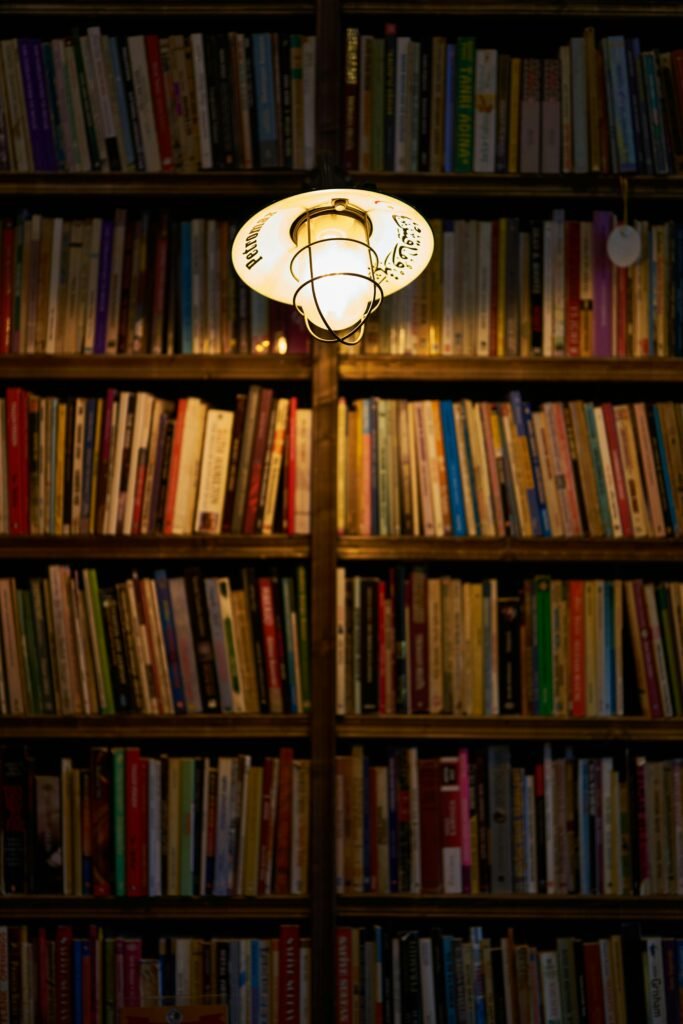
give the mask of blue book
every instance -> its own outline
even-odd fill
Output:
[[[191,222],[184,220],[181,224],[180,239],[180,290],[181,350],[182,354],[193,354],[192,323],[192,287]]]
[[[43,48],[39,39],[33,39],[32,44],[32,52],[38,102],[39,129],[42,137],[42,145],[45,164],[44,169],[48,171],[55,171],[59,169],[50,111],[50,104],[45,66],[43,62]]]
[[[261,942],[257,939],[250,940],[250,991],[251,1003],[249,1016],[251,1021],[255,1023],[259,1021],[261,982],[261,961],[260,950]]]
[[[182,713],[186,711],[186,705],[182,683],[171,601],[167,574],[166,570],[155,570],[154,577],[156,585],[162,629],[166,651],[175,710]]]
[[[483,967],[481,951],[481,944],[483,940],[483,930],[480,926],[470,927],[470,940],[472,960],[472,971],[474,998],[475,1024],[486,1024],[486,1014]]]
[[[82,1024],[83,1020],[83,968],[84,946],[87,946],[87,940],[74,939],[72,946],[72,967],[73,973],[72,1002],[73,1024]]]
[[[84,438],[84,455],[83,459],[81,525],[81,532],[89,533],[89,520],[91,507],[92,475],[94,439],[97,399],[87,398]]]
[[[595,420],[594,407],[593,402],[585,402],[584,409],[591,457],[596,476],[596,482],[600,514],[605,536],[612,537],[612,525],[608,501],[603,467],[600,452]]]
[[[123,144],[126,164],[135,167],[136,163],[136,154],[126,98],[126,93],[118,41],[112,34],[109,38],[109,45],[116,92],[116,101],[119,113],[123,137]]]
[[[267,32],[252,33],[253,75],[258,142],[258,160],[260,168],[274,168],[278,166],[278,143],[276,115],[271,34]]]
[[[609,54],[608,72],[610,79],[618,168],[621,173],[635,173],[637,169],[637,159],[626,55],[625,40],[623,35],[607,37],[607,47]]]
[[[35,171],[47,170],[45,159],[42,134],[39,121],[37,86],[33,64],[31,39],[21,38],[18,42],[18,50],[29,133]]]
[[[663,113],[658,75],[657,60],[656,53],[649,51],[641,55],[649,127],[653,153],[654,170],[656,174],[669,174],[671,170],[663,120]]]
[[[480,537],[481,533],[480,517],[477,504],[473,464],[469,434],[467,428],[466,417],[464,413],[464,402],[460,402],[463,408],[463,414],[461,420],[467,464],[464,470],[468,475],[471,493],[475,524],[475,535]]]
[[[113,239],[113,220],[105,219],[102,224],[102,228],[98,282],[98,288],[94,347],[94,352],[98,354],[105,354],[107,343],[106,334],[112,251]]]
[[[467,530],[464,509],[464,503],[453,416],[453,406],[451,401],[443,399],[440,404],[447,478],[453,532],[454,536],[467,536]]]
[[[639,119],[641,127],[641,137],[643,160],[643,169],[646,174],[654,174],[653,151],[645,87],[643,65],[642,67],[640,41],[638,37],[633,37],[628,41],[633,60],[633,66]]]
[[[625,42],[625,54],[628,79],[628,87],[631,104],[631,111],[633,123],[637,167],[639,172],[653,173],[646,170],[646,148],[644,136],[644,127],[642,121],[639,99],[636,65],[637,58],[634,44],[635,40],[629,38]]]
[[[276,998],[274,993],[271,993],[270,986],[270,950],[268,940],[259,940],[259,1016],[253,1019],[260,1024],[267,1024],[270,1020],[270,1011],[269,1013],[270,1002]]]
[[[442,935],[441,939],[442,945],[442,956],[444,967],[444,997],[446,1017],[446,1024],[458,1024],[457,1011],[457,1000],[456,983],[453,959],[453,937],[449,935]]]
[[[676,509],[672,484],[667,458],[666,448],[661,421],[657,405],[653,404],[651,408],[651,413],[655,428],[657,448],[659,452],[662,474],[673,534],[678,536],[678,526]]]
[[[394,893],[398,892],[398,844],[397,821],[397,767],[395,755],[391,755],[388,764],[388,798],[389,808],[388,815],[390,891]]]
[[[533,426],[532,413],[530,403],[524,401],[523,408],[524,425],[528,443],[535,486],[535,491],[540,520],[541,536],[547,537],[551,536],[550,524],[536,440]]]
[[[590,813],[590,764],[587,758],[580,758],[577,763],[577,794],[579,877],[579,890],[582,895],[590,895],[592,890],[589,817]]]
[[[455,162],[456,92],[457,87],[456,68],[456,43],[448,43],[446,49],[446,64],[444,106],[444,141],[443,168],[445,172],[454,172]]]
[[[512,413],[514,427],[518,437],[525,440],[533,470],[533,463],[527,435],[522,399],[519,391],[515,390],[509,393],[508,397]],[[533,536],[544,536],[541,520],[539,504],[535,488],[528,488],[526,492],[527,502],[529,510]],[[533,473],[534,483],[536,480],[536,472]]]
[[[282,599],[285,651],[289,700],[289,710],[293,713],[299,712],[299,705],[296,684],[296,678],[294,652],[294,641],[292,619],[292,613],[295,608],[295,602],[293,590],[293,581],[291,577],[283,577],[280,581]]]

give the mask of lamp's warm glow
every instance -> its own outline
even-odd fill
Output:
[[[331,212],[308,218],[300,224],[296,233],[296,242],[299,248],[291,263],[291,272],[299,287],[295,296],[295,306],[304,317],[308,329],[314,336],[326,339],[331,333],[345,337],[356,331],[377,301],[379,292],[373,280],[376,258],[368,247],[365,224],[362,219],[340,212]]]
[[[411,283],[427,267],[433,251],[433,236],[427,221],[411,207],[397,199],[368,190],[343,187],[308,191],[282,200],[258,212],[238,230],[231,250],[235,271],[249,287],[273,300],[293,304],[302,315],[311,335],[321,340],[355,343],[361,339],[366,319],[387,296]]]

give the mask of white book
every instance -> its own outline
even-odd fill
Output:
[[[497,60],[497,51],[492,49],[476,49],[475,80],[473,171],[480,173],[493,173],[495,169],[496,129]]]
[[[232,758],[224,757],[219,757],[217,765],[216,826],[216,846],[213,891],[214,896],[227,896],[228,870],[228,858],[230,827],[231,792],[232,772]]]
[[[437,1021],[432,948],[432,942],[431,937],[419,937],[420,986],[421,994],[422,1020],[423,1024],[436,1024]]]
[[[107,353],[117,354],[118,349],[122,280],[127,214],[124,209],[116,209],[114,220],[107,313],[105,332],[105,347]]]
[[[197,713],[203,710],[200,686],[186,590],[184,577],[169,578],[169,593],[177,644],[180,670],[188,713]]]
[[[192,534],[204,431],[207,409],[206,403],[196,397],[189,397],[187,403],[178,463],[178,485],[173,512],[171,534],[176,535]]]
[[[432,502],[432,484],[430,472],[429,455],[427,444],[427,429],[425,421],[425,411],[423,402],[417,401],[408,404],[409,416],[412,422],[415,445],[416,468],[421,515],[422,531],[423,536],[436,536],[436,530],[434,512]]]
[[[206,73],[202,33],[196,32],[190,35],[192,57],[195,85],[195,93],[200,149],[200,165],[202,169],[211,169],[213,165]]]
[[[457,219],[454,224],[454,273],[449,283],[453,294],[453,355],[465,355],[465,269],[469,262],[465,253],[466,241],[466,222]],[[469,258],[473,259],[473,254],[469,254]]]
[[[149,173],[158,173],[162,171],[156,128],[144,37],[140,35],[127,37],[128,48],[136,105],[138,113],[145,165],[145,171]]]
[[[120,482],[125,488],[125,503],[123,512],[122,531],[123,535],[131,535],[136,492],[139,472],[144,472],[146,455],[149,438],[152,413],[155,398],[148,392],[137,392],[132,435],[130,446],[128,477],[127,481]]]
[[[57,330],[59,299],[59,289],[61,269],[63,230],[63,217],[54,217],[53,222],[51,255],[50,264],[50,276],[48,290],[48,302],[46,340],[46,353],[53,354],[57,351]]]
[[[102,224],[102,218],[93,218],[91,222],[87,250],[86,293],[85,312],[83,334],[83,352],[91,355],[94,351],[98,301],[99,279],[99,268],[101,252]]]
[[[296,412],[295,477],[294,510],[294,534],[309,534],[311,529],[311,469],[312,447],[312,409],[297,408]]]
[[[410,493],[410,503],[412,514],[412,532],[415,537],[421,535],[424,529],[424,519],[419,498],[419,491],[418,462],[414,412],[413,403],[402,403],[402,412],[405,423],[405,428],[407,447]]]
[[[455,233],[453,223],[446,221],[444,225],[442,247],[442,290],[441,354],[450,355],[454,354],[455,326],[454,320],[455,310]]]
[[[557,955],[556,951],[541,951],[539,955],[543,1005],[543,1024],[562,1024],[562,1009],[560,993],[559,976]]]
[[[27,111],[22,81],[17,38],[12,39],[3,39],[0,43],[0,51],[2,55],[0,66],[4,76],[8,123],[8,136],[12,141],[15,170],[21,173],[34,171],[34,164],[29,132]]]
[[[221,532],[229,460],[234,418],[234,412],[229,410],[209,409],[206,419],[194,528],[195,533],[216,535]]]
[[[477,356],[488,356],[490,351],[491,272],[492,242],[492,221],[479,221],[478,226],[478,243],[477,247],[478,263],[477,290],[477,306],[475,350]]]

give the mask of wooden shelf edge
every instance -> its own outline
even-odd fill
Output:
[[[368,740],[429,739],[511,741],[630,741],[683,742],[683,720],[633,718],[615,719],[566,719],[526,716],[497,716],[465,718],[451,715],[349,715],[338,718],[337,737],[341,739]]]
[[[481,197],[507,200],[511,198],[544,199],[608,199],[620,201],[620,176],[588,174],[584,175],[488,174],[469,173],[372,171],[362,172],[353,170],[347,173],[358,186],[370,181],[382,192],[403,197]],[[629,190],[632,197],[655,199],[669,199],[683,195],[683,175],[652,176],[628,175]]]
[[[620,562],[680,562],[683,558],[683,542],[674,540],[607,540],[594,538],[586,539],[488,539],[476,538],[372,537],[342,536],[337,543],[338,556],[341,560],[422,561],[503,562],[509,563],[544,562],[560,563],[567,562],[603,563]]]
[[[648,897],[554,896],[540,895],[534,896],[488,894],[480,896],[468,895],[446,896],[337,897],[337,916],[342,919],[371,920],[375,918],[444,918],[468,920],[474,922],[478,919],[519,920],[584,920],[587,916],[609,920],[633,919],[650,920],[680,920],[683,913],[683,899],[679,897]]]
[[[119,356],[53,355],[0,355],[0,380],[15,381],[60,380],[123,381],[205,381],[216,380],[255,381],[298,381],[311,380],[311,366],[309,357],[304,355],[280,356],[206,355],[123,355]]]
[[[169,199],[185,196],[196,201],[213,197],[239,197],[279,196],[302,190],[307,172],[303,170],[236,170],[232,171],[207,171],[199,174],[178,172],[162,174],[140,173],[68,173],[64,172],[30,173],[0,172],[0,196],[22,196],[46,199],[58,196],[85,197],[89,196],[138,197],[146,199]]]
[[[587,358],[488,358],[437,356],[408,356],[378,355],[341,357],[339,365],[339,375],[342,380],[355,381],[419,381],[541,382],[659,383],[674,384],[683,382],[683,358],[644,359],[632,358],[599,359]]]
[[[37,560],[100,559],[133,560],[188,559],[195,560],[248,558],[253,559],[306,559],[311,551],[308,538],[253,535],[224,535],[219,537],[188,537],[72,536],[0,537],[0,559],[11,560],[26,559]]]
[[[0,738],[1,742],[62,739],[72,741],[91,741],[111,743],[123,740],[162,740],[214,739],[227,740],[307,738],[310,734],[310,717],[306,715],[234,714],[225,714],[73,716],[9,716],[0,718]]]
[[[545,0],[524,0],[513,5],[507,0],[436,0],[422,0],[418,9],[412,0],[396,0],[391,5],[382,0],[345,0],[342,6],[345,15],[368,15],[394,17],[419,14],[420,18],[427,15],[452,16],[472,15],[480,18],[489,15],[516,17],[520,16],[539,15],[564,18],[587,17],[600,19],[647,18],[661,19],[673,17],[680,18],[682,11],[679,3],[655,3],[651,4],[610,2],[602,4],[587,1],[549,2]]]
[[[285,1],[271,0],[255,3],[229,1],[225,3],[217,3],[213,0],[200,0],[196,3],[186,0],[142,0],[120,0],[97,3],[92,0],[78,0],[69,2],[41,0],[3,0],[3,13],[16,15],[67,18],[98,18],[161,17],[190,15],[194,17],[225,17],[245,16],[262,18],[270,16],[288,16],[292,14],[303,14],[312,15],[314,11],[313,3],[306,0],[293,0]]]
[[[215,920],[302,920],[310,917],[310,901],[300,897],[266,897],[254,898],[230,897],[142,898],[138,899],[114,898],[67,897],[50,895],[22,896],[0,896],[0,921],[14,920],[33,921],[88,920],[97,921],[174,920],[194,921]]]

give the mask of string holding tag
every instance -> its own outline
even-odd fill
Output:
[[[610,233],[607,239],[607,254],[612,263],[619,268],[627,268],[634,265],[640,257],[642,248],[640,235],[636,229],[628,224],[628,179],[620,175],[623,214],[622,221]]]

